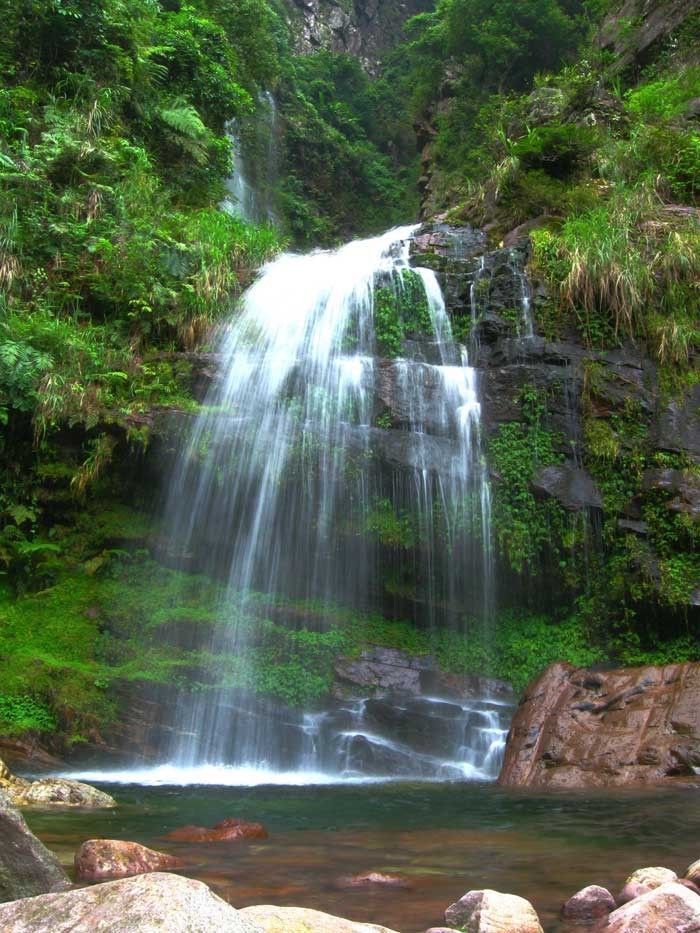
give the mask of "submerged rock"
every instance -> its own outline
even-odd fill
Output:
[[[700,766],[700,663],[686,663],[597,672],[575,669],[571,665],[556,663],[548,668],[525,692],[511,725],[499,782],[503,785],[544,786],[568,788],[657,782],[665,778],[685,775],[693,777]]]
[[[343,876],[337,880],[340,887],[354,887],[377,886],[407,888],[411,886],[406,879],[399,876],[390,875],[376,872],[363,873],[351,876]]]
[[[235,933],[261,933],[260,928],[218,897],[203,883],[171,874],[156,873],[107,883],[65,893],[49,894],[0,905],[0,929],[20,933],[137,933]]]
[[[268,833],[265,827],[260,823],[250,822],[234,818],[230,818],[222,821],[210,828],[191,825],[177,829],[168,834],[166,838],[176,841],[193,842],[230,842],[251,839],[268,839]]]
[[[310,909],[302,908],[261,905],[246,908],[240,911],[240,915],[254,924],[264,933],[396,933],[385,927],[369,923],[355,922]]]
[[[543,933],[537,914],[529,901],[516,895],[504,894],[490,889],[470,891],[445,911],[445,920],[450,926],[458,927],[468,933],[504,933],[510,931],[521,933]]]
[[[65,890],[70,887],[70,883],[56,856],[47,849],[30,831],[21,813],[14,807],[5,793],[0,790],[0,902],[10,901],[20,898],[33,897],[40,894]]]
[[[563,905],[562,913],[563,919],[579,923],[589,923],[605,916],[616,908],[616,902],[610,891],[598,885],[590,885],[581,890],[574,895]]]
[[[700,930],[700,896],[678,883],[669,882],[635,898],[609,915],[606,933],[641,933],[645,931],[656,933],[678,933],[684,931],[690,932]]]
[[[153,850],[134,842],[104,839],[97,839],[84,842],[75,854],[74,862],[77,879],[90,881],[120,878],[152,872],[165,871],[183,867],[183,861],[175,856]]]

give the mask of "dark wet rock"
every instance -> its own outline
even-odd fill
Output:
[[[700,896],[700,886],[694,882],[687,878],[681,878],[683,879],[678,879],[677,883],[687,888]]]
[[[640,933],[646,931],[657,933],[676,933],[700,930],[700,896],[678,883],[671,882],[662,885],[633,899],[609,915],[606,933]]]
[[[179,828],[169,833],[166,838],[174,841],[191,842],[234,842],[252,839],[268,839],[268,832],[261,823],[250,822],[234,818],[230,818],[222,821],[210,828],[190,825]]]
[[[606,786],[655,782],[680,775],[693,775],[700,759],[700,663],[688,663],[625,669],[594,673],[576,669],[567,664],[557,663],[549,667],[525,692],[511,725],[500,784],[561,787]]]
[[[545,498],[555,498],[567,511],[579,511],[586,508],[593,508],[600,509],[602,505],[602,499],[599,491],[593,480],[587,472],[579,468],[569,465],[555,465],[540,469],[531,482],[532,488],[535,495]]]
[[[433,658],[411,656],[397,649],[375,647],[364,652],[357,658],[337,658],[334,667],[336,678],[342,682],[376,691],[396,690],[416,695],[421,692],[421,671],[429,670],[436,665]]]
[[[33,897],[40,894],[65,890],[70,887],[69,879],[61,867],[58,858],[45,847],[30,831],[22,815],[12,804],[8,796],[0,789],[0,903],[21,898]]]
[[[467,892],[458,902],[451,905],[445,912],[446,923],[453,927],[458,927],[466,933],[489,933],[511,930],[520,933],[543,933],[537,914],[530,902],[521,897],[486,889]]]
[[[503,239],[503,246],[506,248],[514,247],[521,243],[534,230],[546,225],[551,219],[544,214],[521,223],[506,234]],[[540,88],[539,91],[558,91],[559,95],[562,92],[555,88]]]
[[[81,880],[95,881],[120,878],[152,872],[167,871],[183,867],[183,861],[172,855],[156,851],[134,842],[104,839],[93,839],[83,843],[75,854],[74,861],[76,879]]]
[[[562,907],[562,915],[565,920],[577,923],[590,923],[605,916],[616,908],[616,902],[610,891],[603,887],[596,885],[590,885],[581,890],[571,897]]]
[[[0,929],[17,933],[129,933],[166,930],[170,933],[260,933],[260,928],[218,897],[203,883],[171,874],[156,873],[105,883],[64,893],[52,893],[0,905]]]
[[[654,439],[657,446],[663,449],[678,452],[686,452],[695,456],[700,456],[700,383],[688,390],[682,398],[669,401],[659,416]]]

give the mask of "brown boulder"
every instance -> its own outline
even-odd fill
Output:
[[[95,839],[84,842],[75,854],[74,863],[77,880],[93,881],[119,878],[159,871],[167,871],[183,867],[184,863],[177,857],[156,851],[134,842],[104,839]]]
[[[268,832],[262,824],[231,818],[221,821],[210,828],[191,825],[180,828],[169,833],[166,838],[174,841],[195,842],[230,842],[251,839],[268,839]]]
[[[594,672],[574,668],[568,664],[557,663],[552,665],[526,690],[512,723],[499,782],[503,785],[549,786],[554,787],[614,786],[635,783],[651,783],[679,775],[693,776],[700,761],[700,662]]]
[[[668,882],[632,900],[612,913],[608,919],[608,925],[605,929],[606,933],[653,933],[695,933],[700,930],[700,897],[685,887],[675,882]]]
[[[652,889],[638,882],[631,882],[625,884],[616,899],[617,906],[622,906],[628,903],[632,900],[644,894],[648,893]]]
[[[577,923],[589,923],[607,915],[615,909],[616,904],[612,894],[607,889],[597,885],[590,885],[581,890],[571,897],[562,907],[562,915],[565,920]]]

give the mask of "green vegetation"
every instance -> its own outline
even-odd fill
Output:
[[[63,574],[52,586],[39,593],[0,601],[4,624],[0,630],[0,725],[6,732],[57,732],[70,743],[93,739],[119,715],[110,687],[117,682],[175,683],[196,691],[237,685],[273,696],[291,705],[310,705],[322,699],[332,687],[334,658],[341,654],[356,655],[369,645],[393,646],[416,654],[434,654],[447,672],[484,674],[508,678],[520,689],[550,660],[565,659],[584,666],[602,657],[599,651],[589,647],[584,630],[575,618],[556,623],[539,616],[508,614],[499,619],[493,641],[486,640],[479,624],[466,620],[464,633],[446,630],[425,631],[409,623],[350,611],[331,605],[275,600],[271,617],[266,614],[267,598],[252,595],[244,612],[230,615],[215,581],[160,567],[139,550],[132,553],[114,552],[100,563],[91,559]],[[179,635],[188,627],[201,626],[210,634],[235,627],[236,641],[230,653],[188,649],[179,644]]]
[[[395,357],[401,354],[403,343],[406,338],[424,338],[433,336],[435,328],[430,313],[425,287],[421,278],[415,271],[409,269],[402,272],[400,278],[387,285],[381,285],[375,288],[374,297],[374,321],[378,352],[385,357]]]

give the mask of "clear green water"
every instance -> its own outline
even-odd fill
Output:
[[[559,793],[515,792],[484,784],[374,785],[322,787],[186,788],[121,786],[107,788],[121,803],[117,811],[31,811],[26,814],[31,828],[69,864],[79,843],[95,836],[133,840],[180,855],[187,862],[183,874],[205,881],[234,906],[267,903],[307,906],[354,919],[381,923],[402,933],[417,933],[441,922],[444,909],[469,889],[487,887],[522,895],[535,903],[547,931],[560,930],[557,914],[562,901],[586,884],[601,883],[616,892],[633,869],[647,865],[664,865],[680,872],[700,856],[700,786],[698,782],[642,791]],[[163,838],[172,830],[187,824],[210,825],[229,816],[264,822],[271,836],[266,842],[209,844],[175,843]],[[404,875],[411,887],[369,890],[343,887],[340,877],[369,870]]]

